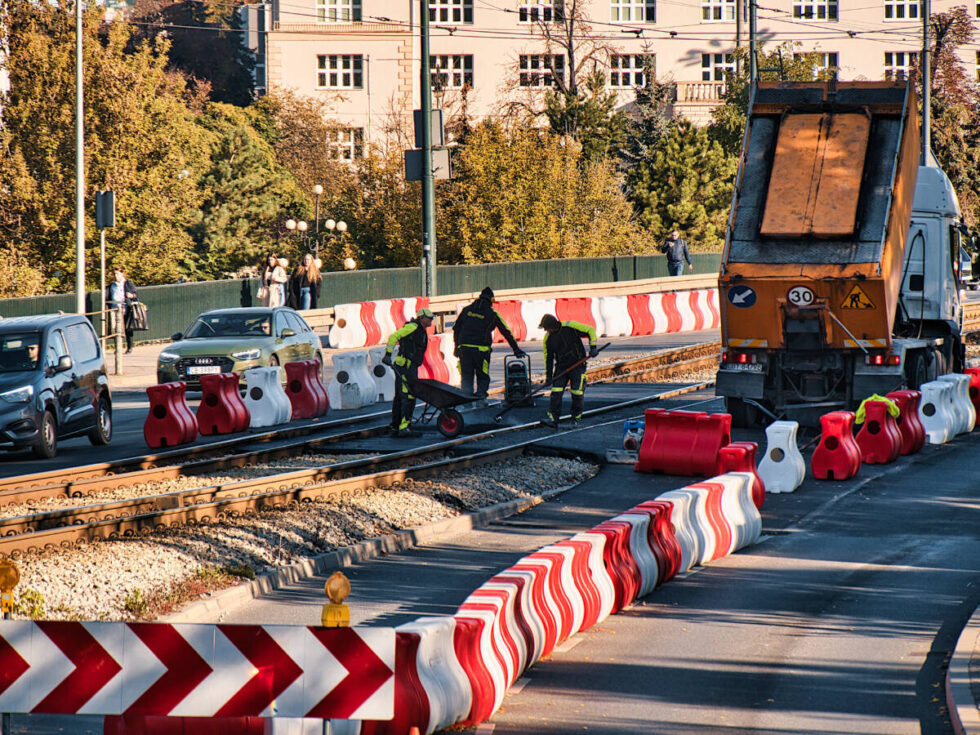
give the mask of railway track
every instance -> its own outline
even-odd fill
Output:
[[[542,426],[540,420],[525,424],[501,428],[383,456],[349,461],[323,467],[205,488],[80,506],[0,520],[0,555],[18,558],[28,553],[57,549],[66,549],[98,541],[137,537],[177,525],[209,525],[233,518],[253,516],[267,510],[295,508],[347,495],[358,490],[386,487],[409,478],[423,478],[453,470],[496,462],[530,451],[534,445],[553,436],[540,437],[512,444],[501,448],[445,457],[469,443]],[[710,387],[710,381],[649,394],[639,398],[586,411],[584,419],[679,396]],[[412,466],[405,464],[433,457],[437,459]],[[393,469],[379,469],[386,465],[394,465]]]

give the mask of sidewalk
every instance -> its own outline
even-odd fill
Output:
[[[964,735],[980,735],[980,607],[973,614],[961,633],[951,658],[947,672],[946,695],[948,708],[955,732]]]

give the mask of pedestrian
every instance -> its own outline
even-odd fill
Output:
[[[580,421],[584,407],[584,393],[586,378],[586,354],[593,358],[598,354],[596,330],[591,326],[575,321],[560,322],[554,315],[546,314],[538,326],[547,332],[543,342],[543,358],[545,363],[546,383],[551,383],[550,404],[546,424],[557,428],[561,411],[561,404],[566,384],[571,388],[571,413],[574,424]],[[589,352],[585,351],[582,341],[586,336],[589,341]]]
[[[316,309],[322,283],[322,278],[319,268],[319,264],[312,254],[306,253],[303,257],[301,264],[294,271],[289,281],[290,295],[290,303],[296,308],[301,310]]]
[[[138,301],[138,293],[126,276],[122,267],[115,267],[112,281],[106,288],[106,304],[110,312],[110,322],[113,333],[117,333],[120,329],[124,332],[126,343],[126,354],[131,353],[133,345],[133,325],[131,319],[131,312],[133,304]],[[118,323],[118,306],[123,306],[123,324]]]
[[[383,363],[394,367],[396,374],[396,390],[392,403],[391,436],[408,437],[418,435],[411,428],[416,399],[412,392],[412,383],[418,379],[418,370],[423,361],[428,342],[427,328],[433,323],[434,315],[429,308],[420,308],[417,312],[415,318],[396,331],[388,338]],[[392,354],[397,343],[398,355],[393,361]]]
[[[674,229],[661,247],[661,251],[667,256],[668,272],[669,276],[679,276],[682,274],[685,260],[689,269],[693,271],[693,265],[690,258],[686,241],[680,237],[679,231]]]
[[[522,358],[527,356],[519,347],[513,335],[499,313],[493,308],[494,296],[492,289],[488,286],[483,289],[476,300],[462,309],[453,326],[455,350],[454,354],[459,359],[462,389],[483,397],[488,395],[490,376],[489,367],[494,329],[498,331],[507,341],[516,357]],[[477,388],[474,392],[474,379]]]
[[[283,286],[289,280],[284,267],[280,265],[280,260],[275,254],[269,253],[260,275],[260,285],[258,294],[263,306],[272,307],[282,306],[285,302]]]

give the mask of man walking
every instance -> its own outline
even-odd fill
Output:
[[[667,256],[668,272],[669,276],[679,276],[682,274],[685,260],[689,269],[693,271],[693,266],[689,254],[686,241],[680,237],[679,231],[674,229],[661,247],[661,251]]]
[[[418,370],[423,361],[427,345],[427,328],[433,323],[434,313],[429,308],[420,308],[414,319],[408,322],[388,338],[383,363],[390,366],[396,366],[396,389],[392,403],[391,436],[408,437],[418,435],[411,428],[416,400],[411,391],[411,382],[418,380]],[[398,356],[392,360],[392,353],[396,343],[398,347]]]
[[[589,358],[598,355],[596,330],[591,326],[574,321],[561,322],[554,316],[546,313],[538,326],[547,332],[543,342],[543,354],[546,372],[546,382],[551,383],[550,406],[545,423],[557,428],[561,410],[562,399],[566,385],[570,387],[571,397],[571,413],[573,422],[577,423],[581,418],[584,407],[584,394],[586,375],[586,364],[583,359],[587,356],[581,339],[587,337],[589,341]]]
[[[453,327],[455,350],[455,355],[459,358],[462,389],[483,397],[487,397],[490,380],[489,368],[493,335],[495,329],[506,339],[516,357],[524,357],[525,353],[519,347],[509,328],[500,315],[493,307],[494,293],[490,287],[484,287],[477,300],[462,309]],[[474,377],[477,385],[474,392]]]

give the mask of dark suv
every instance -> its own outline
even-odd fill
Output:
[[[16,449],[31,447],[36,456],[47,458],[55,456],[59,439],[86,434],[94,445],[104,445],[110,442],[112,429],[111,398],[102,351],[92,326],[84,317],[77,315],[41,315],[0,320],[0,446]]]

